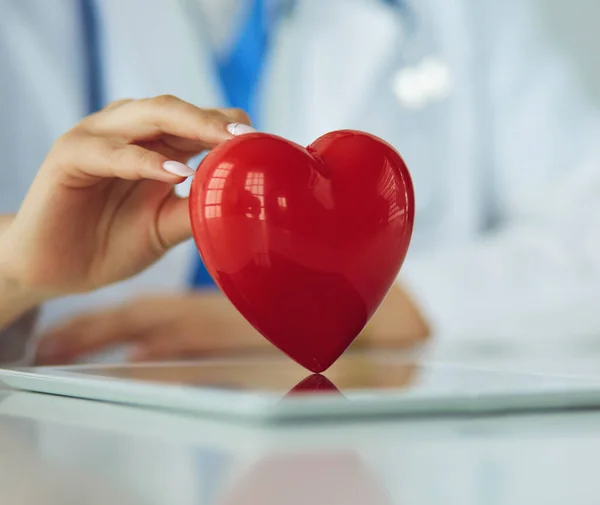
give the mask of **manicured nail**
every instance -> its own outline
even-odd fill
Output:
[[[172,174],[182,177],[189,177],[195,174],[194,170],[188,166],[182,163],[175,161],[167,161],[162,164],[163,169]]]
[[[251,133],[257,132],[256,129],[248,125],[241,123],[232,123],[227,126],[227,130],[233,135],[236,136]]]

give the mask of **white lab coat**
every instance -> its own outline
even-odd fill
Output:
[[[600,332],[600,251],[600,118],[568,62],[540,29],[536,10],[526,0],[413,0],[414,34],[407,38],[407,22],[379,0],[300,0],[295,16],[283,23],[265,72],[263,121],[260,128],[305,144],[333,128],[359,128],[386,138],[402,153],[414,177],[417,207],[413,244],[399,279],[414,296],[438,334],[464,338],[572,336],[577,333]],[[52,141],[85,114],[85,83],[76,4],[70,0],[0,0],[0,127],[0,212],[15,211]],[[205,107],[223,103],[198,23],[173,0],[101,1],[108,99],[170,93]],[[75,312],[117,302],[141,291],[184,288],[195,259],[193,245],[187,242],[139,277],[93,294],[56,301],[45,307],[42,326]],[[394,75],[432,55],[449,67],[452,84],[449,95],[427,100],[418,109],[405,106],[394,91]]]

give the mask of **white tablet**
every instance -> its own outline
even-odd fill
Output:
[[[324,375],[311,375],[285,357],[259,358],[254,357],[188,362],[128,365],[88,365],[0,370],[0,382],[12,388],[38,392],[190,413],[209,417],[266,421],[283,421],[348,417],[483,413],[600,406],[600,377],[571,377],[547,374],[532,374],[492,370],[481,367],[427,362],[398,354],[381,352],[349,354],[342,358]]]

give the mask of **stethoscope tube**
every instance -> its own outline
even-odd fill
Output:
[[[84,59],[85,77],[87,89],[87,97],[86,110],[88,114],[96,112],[106,105],[106,98],[104,95],[104,76],[101,49],[101,36],[100,32],[101,28],[96,2],[93,0],[79,0],[79,5],[82,27],[81,25],[84,48]]]

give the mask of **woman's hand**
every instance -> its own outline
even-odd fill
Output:
[[[61,295],[84,292],[133,276],[157,260],[170,248],[190,236],[191,232],[186,201],[175,194],[173,187],[194,173],[185,164],[191,157],[232,137],[233,123],[247,123],[248,117],[239,110],[203,110],[169,95],[150,99],[120,101],[86,118],[57,141],[39,171],[19,211],[0,235],[0,281],[5,292],[26,293],[29,300],[34,292],[38,301]],[[248,126],[237,129],[247,132]]]
[[[169,360],[219,354],[253,352],[269,352],[277,350],[247,322],[221,292],[205,291],[141,298],[111,309],[81,315],[54,329],[41,338],[38,348],[38,363],[43,364],[66,364],[115,345],[131,346],[130,359],[134,361]]]
[[[220,291],[210,291],[142,298],[112,309],[82,315],[54,329],[40,339],[38,350],[38,360],[40,364],[67,364],[115,345],[124,344],[133,347],[129,359],[137,361],[150,361],[200,357],[211,355],[278,352],[276,348],[257,332],[241,315]],[[356,348],[384,348],[397,349],[423,343],[427,337],[428,331],[422,320],[411,318],[412,307],[404,306],[409,302],[400,287],[395,286],[356,342]]]

